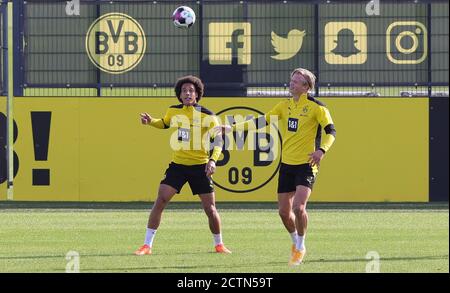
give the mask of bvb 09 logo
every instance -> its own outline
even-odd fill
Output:
[[[262,187],[271,181],[278,171],[281,159],[281,136],[278,130],[278,125],[273,123],[257,130],[250,130],[238,129],[225,135],[222,154],[216,164],[218,167],[214,176],[213,180],[216,186],[228,191],[238,193],[244,193],[253,191]],[[234,122],[239,123],[248,120],[256,118],[264,114],[255,109],[247,107],[232,107],[216,113],[221,119],[222,123],[230,125]]]
[[[131,17],[125,14],[119,13],[108,13],[95,20],[89,28],[86,37],[86,50],[91,61],[100,69],[105,72],[115,74],[123,73],[132,69],[142,60],[146,49],[146,43],[145,34],[139,23]]]

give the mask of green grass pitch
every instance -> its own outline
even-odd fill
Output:
[[[148,215],[145,205],[138,209],[104,209],[4,208],[0,207],[0,272],[65,272],[67,262],[66,253],[73,250],[79,253],[80,272],[174,272],[181,273],[204,272],[217,273],[221,272],[238,273],[259,272],[263,273],[330,272],[365,272],[369,261],[365,256],[372,250],[380,256],[380,272],[449,272],[449,217],[448,204],[438,208],[422,208],[427,204],[405,208],[393,208],[388,205],[377,208],[367,208],[362,205],[353,207],[324,208],[314,204],[309,210],[310,221],[306,244],[307,254],[302,266],[292,267],[287,266],[292,241],[281,222],[276,208],[255,208],[239,209],[239,204],[235,204],[235,208],[220,208],[225,204],[217,203],[218,209],[222,218],[224,243],[234,252],[230,255],[213,254],[213,242],[204,213],[200,208],[170,208],[164,212],[162,222],[155,239],[153,255],[138,257],[132,253],[142,244]]]

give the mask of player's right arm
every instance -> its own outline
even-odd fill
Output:
[[[161,119],[156,119],[151,117],[148,113],[145,112],[140,114],[141,118],[141,123],[145,125],[149,125],[160,129],[165,129],[169,128],[170,124],[170,114],[168,110],[163,118]]]
[[[219,126],[219,130],[225,133],[236,130],[253,130],[258,129],[264,127],[270,123],[275,116],[278,120],[282,118],[282,107],[284,102],[280,102],[272,109],[263,116],[259,116],[258,118],[248,120],[238,123],[233,123],[233,125],[223,125]]]

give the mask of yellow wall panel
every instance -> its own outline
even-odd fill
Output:
[[[428,168],[429,153],[428,144],[429,137],[428,98],[407,99],[397,98],[380,98],[368,99],[340,98],[338,99],[323,99],[330,108],[337,130],[337,139],[331,150],[324,159],[312,200],[329,201],[428,201],[428,189],[429,185]]]
[[[14,99],[14,117],[20,133],[13,148],[19,157],[19,171],[14,180],[14,200],[85,201],[150,201],[156,198],[159,183],[172,157],[169,141],[173,129],[162,130],[140,124],[139,113],[145,111],[157,118],[162,117],[169,106],[179,102],[174,98],[96,98],[88,97],[43,98],[30,97]],[[323,161],[312,196],[310,201],[358,201],[428,201],[428,98],[322,98],[329,108],[337,130],[336,142]],[[254,166],[254,151],[231,151],[228,163],[218,168],[213,180],[225,189],[216,186],[217,201],[276,201],[277,173],[273,177],[279,162],[279,152],[268,166]],[[216,113],[223,112],[220,116],[240,114],[247,115],[269,111],[281,98],[204,98],[200,103]],[[39,161],[35,159],[31,113],[37,111],[51,112],[49,143],[47,160]],[[39,168],[49,169],[50,185],[33,185],[33,170]],[[187,184],[174,199],[180,201],[196,201]],[[6,197],[6,182],[0,185],[0,200]],[[246,176],[251,170],[251,182]],[[259,154],[264,160],[265,154]]]

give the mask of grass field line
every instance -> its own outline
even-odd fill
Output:
[[[33,201],[0,201],[0,212],[3,210],[26,209],[79,209],[90,210],[88,209],[100,210],[104,209],[109,210],[149,210],[154,202],[55,202]],[[342,210],[358,210],[362,209],[379,210],[448,210],[449,206],[448,202],[429,202],[425,203],[405,202],[400,203],[390,202],[357,203],[335,202],[337,203],[323,202],[310,202],[307,209]],[[254,210],[267,210],[278,209],[277,202],[217,202],[216,204],[218,209],[231,209]],[[200,202],[170,202],[166,209],[179,209],[183,210],[196,209],[200,208]]]

